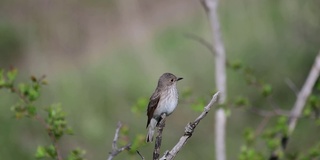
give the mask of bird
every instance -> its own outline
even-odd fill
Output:
[[[174,74],[170,73],[165,73],[160,76],[156,89],[150,98],[149,101],[147,109],[147,118],[148,116],[146,128],[148,129],[146,137],[146,142],[152,142],[155,129],[158,125],[162,118],[161,117],[162,114],[166,114],[166,116],[169,116],[175,109],[178,103],[178,91],[176,87],[177,82],[183,79],[182,77],[177,78]]]

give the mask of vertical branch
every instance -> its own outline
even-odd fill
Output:
[[[162,133],[165,126],[166,114],[162,114],[161,117],[162,118],[160,122],[159,121],[158,134],[155,141],[155,146],[153,154],[153,160],[158,160],[160,156],[160,151],[162,139]]]
[[[215,64],[215,68],[216,86],[220,93],[219,102],[219,104],[224,104],[226,100],[227,93],[226,92],[226,59],[225,48],[222,39],[222,37],[220,29],[220,24],[218,18],[217,12],[218,4],[218,0],[202,0],[202,3],[207,12],[211,26],[213,35],[213,44],[216,55]],[[225,148],[225,140],[226,116],[225,111],[221,108],[217,110],[216,115],[216,123],[215,127],[216,133],[215,141],[216,149],[216,159],[219,160],[224,160],[226,159]]]

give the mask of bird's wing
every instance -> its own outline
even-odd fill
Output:
[[[150,98],[147,110],[147,117],[148,115],[147,126],[146,126],[147,128],[153,116],[154,112],[158,105],[158,103],[160,99],[160,92],[159,92],[156,90]]]

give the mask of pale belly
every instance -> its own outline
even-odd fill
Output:
[[[172,91],[170,95],[172,95],[173,96],[169,96],[160,100],[158,106],[155,111],[154,113],[154,117],[158,117],[162,115],[164,112],[168,116],[174,111],[177,105],[178,101],[178,94],[176,90],[174,91]]]

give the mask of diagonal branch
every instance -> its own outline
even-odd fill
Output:
[[[295,128],[298,117],[300,116],[303,109],[307,100],[307,99],[311,93],[312,90],[319,76],[320,72],[320,51],[315,60],[315,62],[301,90],[298,94],[298,96],[293,108],[291,111],[291,115],[289,121],[289,133],[293,132],[294,128]]]
[[[174,159],[177,154],[187,142],[188,140],[192,135],[196,127],[200,122],[207,114],[210,110],[214,103],[216,103],[218,100],[218,94],[220,97],[220,93],[218,92],[214,94],[210,102],[204,107],[204,111],[192,122],[188,123],[185,129],[184,135],[180,138],[179,142],[169,151],[166,151],[163,157],[160,158],[160,160],[170,160]]]
[[[285,149],[288,142],[289,138],[288,136],[290,136],[294,130],[298,119],[300,117],[307,100],[312,91],[313,88],[319,76],[320,72],[320,52],[319,52],[312,67],[306,80],[301,90],[297,95],[297,99],[292,109],[289,117],[288,126],[288,135],[284,135],[282,136],[281,140],[282,144],[282,148],[280,149],[279,148],[272,153],[269,159],[272,160],[278,160],[279,158],[279,150],[284,150]]]

